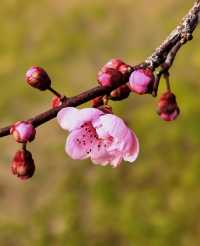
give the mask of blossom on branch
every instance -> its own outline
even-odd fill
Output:
[[[99,164],[104,166],[109,164],[114,167],[118,166],[123,160],[131,162],[135,161],[139,153],[139,143],[137,138],[135,134],[132,130],[128,128],[124,121],[118,117],[112,114],[106,114],[100,110],[95,108],[87,108],[79,110],[72,107],[68,107],[63,109],[58,113],[57,117],[59,125],[64,129],[69,131],[70,133],[67,139],[65,149],[69,156],[73,159],[77,159],[81,160],[83,159],[90,158],[94,164]]]

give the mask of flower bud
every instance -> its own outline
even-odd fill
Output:
[[[157,112],[160,117],[161,118],[166,121],[170,121],[175,120],[178,116],[180,112],[180,110],[177,104],[175,95],[169,91],[168,91],[161,95],[158,105],[158,107]]]
[[[114,58],[116,59],[112,59],[105,64],[103,68],[104,69],[111,68],[117,70],[119,70],[120,67],[125,64],[122,60],[118,59]]]
[[[132,91],[138,94],[141,94],[152,93],[153,88],[155,80],[155,78],[152,69],[148,68],[144,68],[142,69],[138,69],[132,72],[132,73],[129,79],[129,86]]]
[[[26,121],[18,121],[11,127],[10,132],[13,136],[17,142],[22,143],[31,142],[35,137],[36,131],[32,124],[30,122]]]
[[[100,96],[95,98],[90,102],[92,103],[92,107],[97,108],[103,105],[104,103],[103,98],[104,97]]]
[[[25,180],[33,176],[35,170],[35,166],[34,161],[32,157],[32,155],[29,151],[25,150],[20,150],[18,151],[17,151],[12,161],[11,167],[12,173],[22,180]]]
[[[52,99],[51,104],[52,104],[52,108],[54,108],[58,107],[62,105],[62,101],[60,97],[56,96],[55,95]]]
[[[120,71],[123,75],[130,74],[131,70],[132,72],[132,67],[131,66],[126,64],[123,64],[119,67],[118,71]]]
[[[116,70],[122,73],[123,77],[128,80],[128,78],[130,74],[131,70],[132,72],[132,67],[121,60],[119,59],[112,59],[107,63],[106,63],[102,69],[102,71],[106,70],[107,68],[111,68]]]
[[[114,90],[110,93],[110,99],[114,101],[117,101],[122,100],[128,97],[130,93],[131,90],[130,89],[126,83],[125,85],[123,85]]]
[[[110,68],[106,68],[108,69],[103,70],[98,73],[98,78],[97,76],[98,81],[101,86],[112,86],[120,83],[123,78],[122,77],[122,76],[121,72],[117,71],[117,70]]]
[[[26,76],[26,80],[29,85],[40,90],[45,90],[49,88],[51,84],[51,81],[47,73],[43,68],[34,66],[27,71]]]

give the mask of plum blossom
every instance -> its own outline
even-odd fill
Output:
[[[135,161],[138,155],[139,151],[139,143],[137,138],[135,134],[132,130],[128,128],[124,121],[118,117],[112,114],[106,114],[99,109],[93,108],[77,109],[72,107],[68,107],[63,109],[58,113],[57,117],[59,125],[64,129],[69,131],[70,133],[66,141],[65,151],[72,159],[76,159],[80,160],[90,158],[94,164],[99,164],[104,166],[109,164],[114,167],[118,166],[123,160],[131,162]]]

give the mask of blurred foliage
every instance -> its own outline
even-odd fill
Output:
[[[0,144],[1,151],[0,180],[0,245],[17,246],[29,245],[78,246],[90,245],[100,246],[104,245],[165,246],[171,245],[196,246],[200,245],[200,224],[199,220],[200,200],[200,157],[199,153],[200,141],[200,103],[199,99],[200,87],[199,79],[200,75],[200,30],[195,31],[195,39],[181,50],[171,71],[172,86],[176,94],[182,112],[180,117],[176,122],[168,123],[161,121],[155,112],[156,101],[149,96],[132,95],[127,101],[113,104],[114,111],[126,120],[136,132],[140,140],[141,150],[139,158],[133,165],[126,163],[117,168],[95,166],[88,161],[72,161],[64,152],[65,132],[59,129],[55,120],[39,128],[36,141],[30,146],[37,166],[36,176],[28,182],[20,182],[10,174],[9,163],[18,147],[10,137],[1,139]],[[74,95],[94,85],[96,73],[100,67],[112,57],[120,57],[131,64],[142,62],[176,25],[192,4],[194,0],[162,0],[139,1],[133,0],[70,0],[66,1],[62,0],[1,0],[0,15],[0,78],[1,82],[0,117],[1,126],[17,120],[30,117],[48,108],[51,100],[49,93],[42,93],[28,87],[24,81],[24,73],[31,65],[38,65],[47,69],[57,89],[69,95]],[[162,84],[160,92],[165,90]]]

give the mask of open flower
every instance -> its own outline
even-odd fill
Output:
[[[67,139],[65,149],[66,151],[72,159],[85,159],[90,157],[93,163],[103,165],[107,165],[109,164],[115,167],[119,165],[123,160],[131,162],[135,161],[138,155],[139,151],[139,143],[137,138],[134,132],[130,129],[127,126],[122,119],[112,114],[104,114],[101,110],[94,108],[87,108],[79,110],[72,107],[68,107],[63,109],[58,113],[57,117],[59,125],[64,129],[70,131],[70,133]]]

